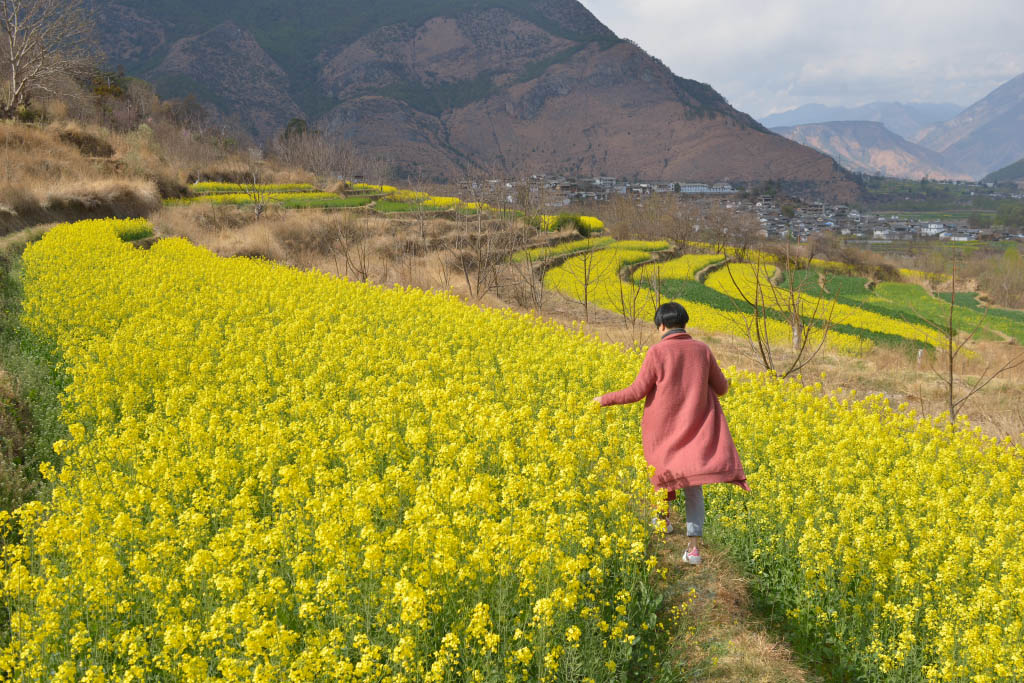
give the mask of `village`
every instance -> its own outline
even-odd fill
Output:
[[[879,243],[918,240],[934,240],[954,242],[1013,240],[1024,241],[1024,229],[981,228],[969,226],[967,218],[939,220],[902,215],[898,212],[872,211],[841,204],[781,198],[776,194],[752,195],[751,191],[726,182],[708,183],[679,181],[675,182],[629,180],[611,177],[578,178],[550,175],[533,175],[523,180],[503,181],[489,180],[490,194],[501,196],[503,200],[512,203],[517,193],[527,188],[531,195],[544,197],[545,205],[553,211],[575,204],[602,203],[616,196],[628,196],[642,202],[645,196],[676,194],[682,199],[717,200],[730,209],[755,214],[761,226],[760,235],[767,239],[806,241],[816,233],[831,232],[849,240]],[[977,191],[990,198],[1024,200],[1024,192],[1002,192],[987,184],[977,184]]]

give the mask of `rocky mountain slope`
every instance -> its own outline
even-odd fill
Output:
[[[855,183],[831,158],[776,135],[730,105],[708,85],[678,77],[636,45],[618,38],[575,0],[380,0],[374,3],[336,3],[314,0],[288,6],[266,0],[200,3],[195,0],[98,0],[110,62],[156,83],[162,96],[196,95],[264,140],[277,135],[292,117],[305,118],[320,129],[340,131],[364,151],[387,155],[405,175],[449,179],[470,173],[558,172],[671,180],[779,180],[817,189],[833,197],[850,198],[859,191]]]
[[[962,111],[963,107],[950,103],[922,103],[874,102],[857,107],[835,107],[818,104],[808,104],[794,109],[760,118],[760,122],[767,127],[773,128],[797,126],[812,123],[822,123],[838,121],[873,121],[882,123],[891,131],[908,140],[924,129],[952,118]]]
[[[914,141],[923,146],[941,153],[948,163],[977,178],[1010,164],[1024,156],[1024,73],[1007,82],[951,120],[922,131]]]
[[[907,141],[889,130],[881,123],[866,121],[838,121],[772,129],[790,139],[819,150],[835,159],[845,168],[855,172],[902,178],[919,179],[926,177],[934,179],[970,179],[970,177],[950,167],[941,154]]]

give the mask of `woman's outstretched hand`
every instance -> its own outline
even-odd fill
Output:
[[[593,402],[597,403],[599,406],[601,403],[601,396],[598,396],[593,399]]]

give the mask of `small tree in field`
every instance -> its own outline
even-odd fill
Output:
[[[650,326],[644,314],[648,309],[648,298],[652,291],[644,286],[644,280],[656,281],[659,275],[650,275],[630,266],[626,266],[618,279],[618,298],[619,308],[623,323],[633,348],[641,347],[647,340],[650,334]],[[652,261],[649,266],[656,267]]]
[[[588,237],[588,243],[585,250],[568,262],[575,266],[570,270],[573,277],[572,284],[573,296],[582,304],[584,311],[584,320],[589,323],[590,301],[593,295],[595,286],[602,276],[599,259]]]
[[[255,214],[255,219],[259,220],[268,207],[269,198],[262,168],[261,152],[255,149],[250,151],[249,160],[245,175],[245,181],[243,185],[244,192],[250,201]]]
[[[956,306],[957,266],[955,260],[952,265],[951,285],[948,312],[944,320],[940,323],[932,322],[927,317],[919,316],[942,335],[944,347],[940,356],[941,367],[932,366],[932,370],[943,385],[946,406],[950,422],[954,422],[967,401],[983,389],[997,377],[1024,365],[1024,353],[1016,355],[1001,364],[987,362],[984,368],[974,381],[970,381],[957,365],[957,360],[965,350],[981,328],[988,315],[987,307],[984,315],[967,334],[960,335],[954,324],[954,314]]]
[[[32,98],[39,93],[54,93],[54,83],[63,77],[78,75],[92,64],[94,55],[91,42],[94,24],[89,5],[83,0],[0,0],[0,72],[3,80],[0,86],[0,118],[12,118],[31,103]]]
[[[824,346],[833,323],[836,301],[827,302],[821,297],[807,297],[802,290],[802,283],[797,283],[794,265],[787,248],[783,262],[787,285],[781,286],[774,282],[768,266],[760,256],[753,265],[753,292],[748,293],[737,281],[731,268],[727,265],[727,270],[737,292],[750,308],[750,314],[745,320],[745,335],[752,349],[754,359],[764,368],[784,377],[799,372],[817,356]],[[770,333],[770,321],[774,319],[778,312],[791,329],[791,351],[787,354],[781,353]]]

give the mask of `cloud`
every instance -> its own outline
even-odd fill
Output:
[[[873,101],[934,101],[969,105],[1012,77],[1024,72],[1024,17],[1019,0],[981,0],[975,3],[936,3],[931,0],[864,0],[856,4],[827,0],[776,0],[767,3],[748,0],[634,0],[628,4],[613,0],[582,0],[583,4],[620,36],[631,38],[682,76],[711,84],[736,107],[757,117],[812,102],[849,107]]]

